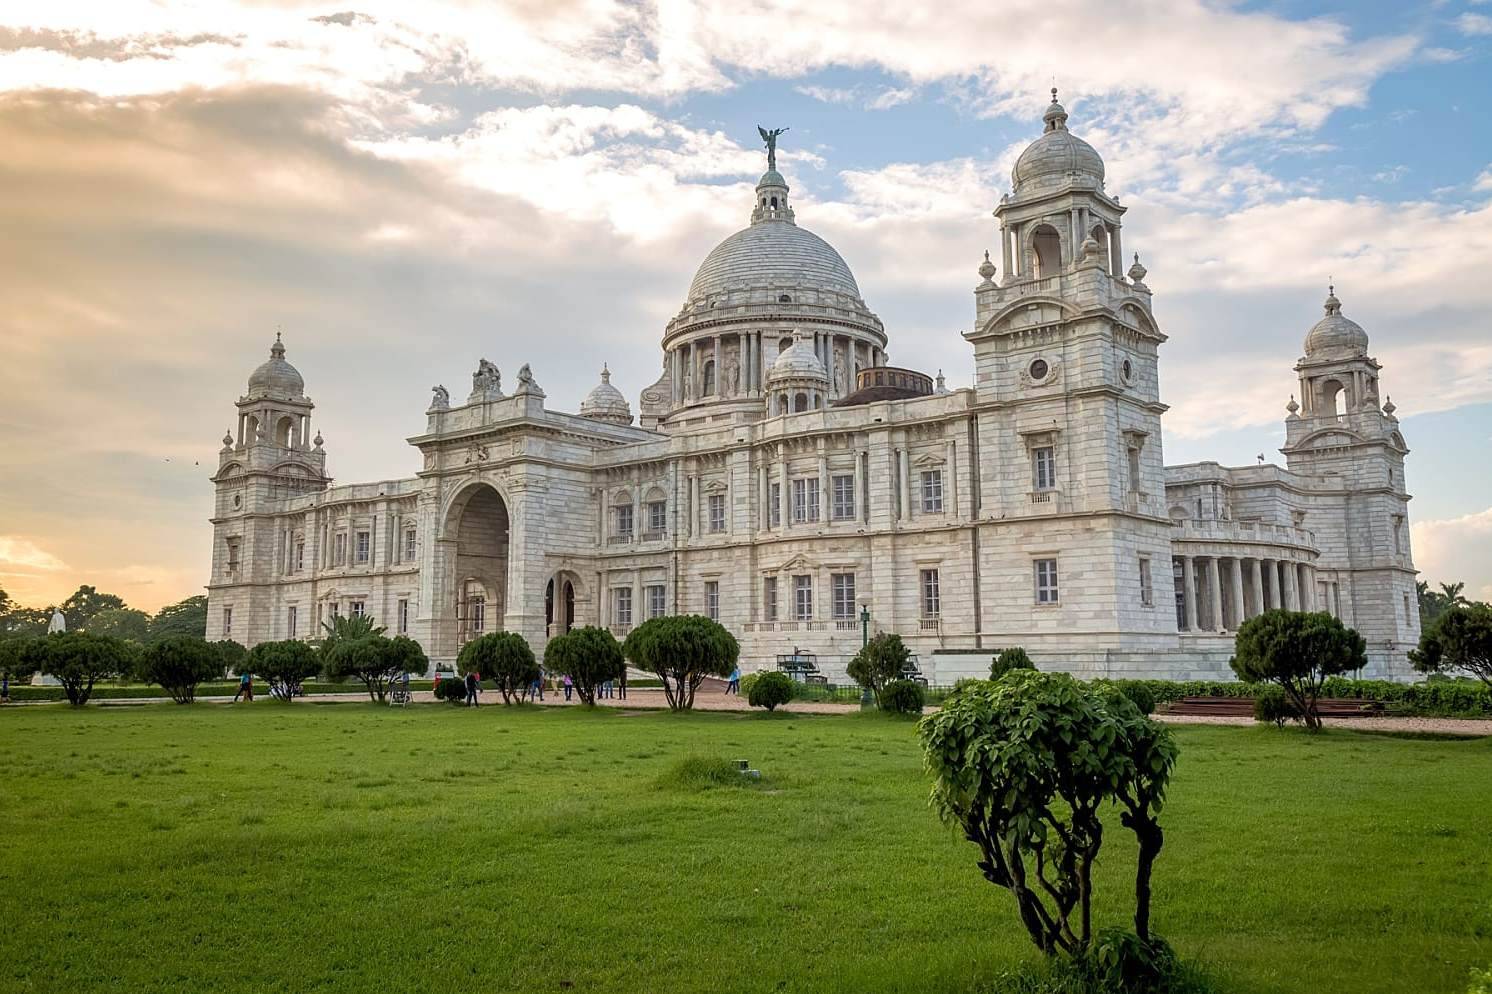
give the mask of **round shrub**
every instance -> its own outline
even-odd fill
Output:
[[[750,701],[752,690],[756,683],[763,674],[759,672],[755,672],[744,675],[739,682],[739,693]]]
[[[992,659],[990,680],[998,680],[1007,673],[1016,670],[1032,670],[1036,668],[1023,648],[1017,646],[1004,649]]]
[[[1171,989],[1171,982],[1177,971],[1178,963],[1174,952],[1166,941],[1158,936],[1151,936],[1148,941],[1131,932],[1116,928],[1108,928],[1099,931],[1083,954],[1083,967],[1100,991],[1161,992]]]
[[[896,680],[888,683],[881,689],[880,699],[882,709],[888,712],[900,714],[921,714],[925,704],[925,692],[918,682],[910,680]]]
[[[1111,684],[1143,714],[1148,716],[1154,712],[1157,702],[1157,698],[1154,691],[1146,681],[1138,680],[1113,680]]]
[[[451,676],[441,679],[433,688],[436,699],[446,701],[453,704],[464,704],[466,697],[466,689],[463,679]]]
[[[751,682],[747,695],[748,702],[753,707],[765,707],[770,713],[779,705],[788,703],[793,699],[796,687],[793,680],[785,673],[773,671],[754,675],[758,677]]]
[[[1282,687],[1275,684],[1268,684],[1260,687],[1253,704],[1253,714],[1256,721],[1265,723],[1272,722],[1282,729],[1287,721],[1299,720],[1301,716],[1300,711],[1286,695]]]

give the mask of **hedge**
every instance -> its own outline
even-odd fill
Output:
[[[1322,697],[1360,700],[1385,704],[1387,712],[1409,716],[1455,717],[1492,717],[1492,691],[1477,681],[1439,681],[1409,684],[1378,680],[1356,680],[1343,677],[1330,677],[1323,684]],[[1239,681],[1176,681],[1154,680],[1116,681],[1116,685],[1139,685],[1150,691],[1157,703],[1173,701],[1186,697],[1255,698],[1259,686]]]
[[[113,685],[105,683],[95,686],[89,701],[165,698],[167,694],[161,687],[152,685]],[[10,699],[15,702],[54,701],[66,700],[61,686],[19,685],[12,681],[10,688]],[[331,684],[318,682],[306,682],[301,686],[307,696],[355,694],[364,694],[366,690],[360,685]],[[217,697],[230,698],[238,691],[238,681],[205,683],[198,686],[196,696],[198,700]],[[254,685],[255,700],[270,699],[268,683],[256,679]],[[431,680],[410,680],[411,691],[431,690]]]

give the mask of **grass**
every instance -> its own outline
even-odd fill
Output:
[[[251,707],[13,708],[0,715],[0,991],[621,991],[959,992],[991,990],[1005,972],[1028,969],[1035,957],[1006,896],[977,873],[973,851],[929,812],[913,724],[872,715],[836,717],[589,712],[578,709],[264,705]],[[1471,968],[1492,962],[1492,740],[1444,741],[1258,728],[1178,728],[1183,753],[1164,818],[1167,840],[1157,868],[1154,927],[1232,992],[1465,992]],[[1098,924],[1123,924],[1134,849],[1115,826],[1099,866]],[[763,771],[746,790],[723,773],[738,758]]]

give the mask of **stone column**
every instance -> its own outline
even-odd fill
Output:
[[[956,459],[956,442],[952,438],[945,441],[944,495],[945,509],[949,515],[950,519],[957,519],[960,514],[957,483],[958,467]]]
[[[899,451],[898,470],[899,479],[898,483],[901,505],[901,519],[910,520],[912,513],[910,500],[909,459],[909,451],[904,447]]]
[[[1002,224],[1000,231],[1002,246],[1002,282],[1007,282],[1013,277],[1012,266],[1012,251],[1011,232]]]
[[[1252,586],[1254,594],[1253,604],[1255,614],[1260,614],[1265,610],[1264,591],[1262,583],[1262,561],[1256,558],[1248,561],[1252,563]]]
[[[1193,632],[1198,631],[1198,616],[1196,600],[1195,569],[1192,556],[1182,556],[1183,576],[1183,601],[1186,630]]]
[[[1299,605],[1296,578],[1295,564],[1290,561],[1281,561],[1283,605],[1287,610],[1295,611],[1299,610]]]
[[[1209,621],[1209,631],[1224,630],[1223,608],[1219,557],[1213,556],[1207,559],[1206,576],[1206,582],[1209,589],[1209,606],[1211,614]]]
[[[783,443],[779,448],[779,468],[780,480],[779,507],[780,527],[785,533],[788,529],[791,521],[790,511],[791,507],[790,482],[788,475],[788,465],[786,447]]]
[[[743,332],[738,335],[738,355],[737,360],[738,382],[732,385],[735,396],[745,397],[749,395],[750,368],[749,361],[748,334]]]
[[[1275,610],[1281,607],[1279,576],[1276,560],[1268,559],[1261,559],[1260,563],[1262,571],[1267,571],[1268,575],[1267,602],[1266,610]]]
[[[857,450],[854,454],[854,503],[856,520],[863,521],[868,520],[868,508],[864,506],[863,493],[863,467],[864,454]]]
[[[818,462],[819,516],[819,522],[825,522],[831,520],[830,491],[830,481],[827,464],[827,456],[823,437],[818,440]]]
[[[722,382],[723,374],[721,358],[722,348],[722,339],[720,335],[716,335],[713,340],[714,386],[715,390],[714,395],[717,399],[723,396]]]
[[[1079,256],[1083,239],[1080,228],[1079,210],[1075,205],[1070,212],[1070,229],[1071,249],[1070,256],[1067,261],[1069,264],[1076,261]]]
[[[638,542],[645,527],[642,515],[642,483],[639,475],[634,481],[632,505],[633,505],[633,529],[632,542]]]
[[[1243,569],[1243,560],[1239,558],[1233,558],[1230,572],[1234,619],[1231,629],[1235,630],[1242,625],[1247,616],[1242,573]]]
[[[765,530],[769,528],[770,517],[769,496],[770,498],[769,471],[763,459],[757,470],[758,482],[758,498],[757,502],[758,530]]]
[[[1111,275],[1117,279],[1122,279],[1124,274],[1123,257],[1121,238],[1121,227],[1118,223],[1110,228],[1110,243],[1112,264],[1111,269]]]
[[[1311,578],[1311,567],[1307,564],[1301,563],[1298,568],[1299,596],[1301,611],[1315,611],[1315,597],[1314,584]]]

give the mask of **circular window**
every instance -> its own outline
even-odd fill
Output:
[[[235,495],[233,499],[233,503],[235,508],[241,507],[242,503],[242,495]]]
[[[783,294],[778,297],[778,303],[791,303],[792,299],[790,295]]]
[[[1127,358],[1123,360],[1121,368],[1122,375],[1125,381],[1130,381],[1133,377],[1133,368],[1131,360]]]
[[[1049,374],[1050,368],[1047,362],[1043,359],[1036,359],[1030,364],[1028,372],[1031,378],[1038,381],[1044,380]]]

